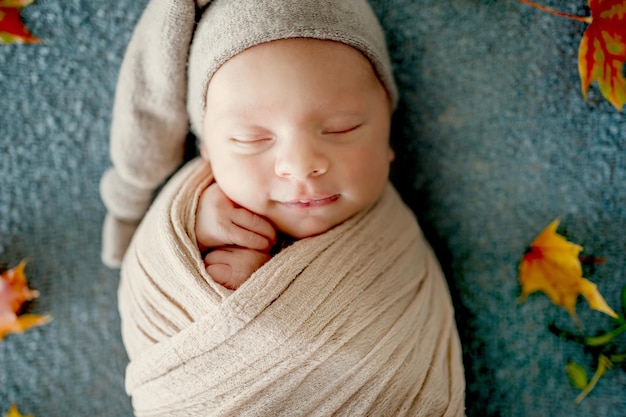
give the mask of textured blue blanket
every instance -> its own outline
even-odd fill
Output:
[[[577,47],[586,25],[543,13],[512,0],[376,0],[371,2],[385,27],[401,93],[401,102],[395,118],[394,143],[397,153],[393,177],[404,198],[416,212],[445,269],[454,296],[467,370],[467,416],[626,416],[626,373],[624,367],[607,372],[590,396],[579,405],[572,403],[579,391],[570,385],[563,369],[571,359],[594,371],[594,357],[577,345],[558,338],[547,330],[548,323],[575,329],[567,313],[539,294],[518,305],[517,263],[533,238],[554,218],[561,217],[561,233],[585,247],[585,253],[606,258],[590,276],[613,307],[619,309],[619,291],[626,281],[626,117],[603,99],[594,84],[585,103],[581,95],[577,70]],[[16,401],[21,411],[40,417],[69,416],[131,416],[130,402],[124,392],[123,373],[127,359],[121,344],[116,299],[117,273],[102,266],[99,259],[101,223],[104,211],[98,192],[98,180],[108,164],[108,133],[117,74],[127,40],[147,0],[38,0],[22,12],[27,25],[43,42],[36,45],[0,45],[0,263],[10,267],[27,258],[26,273],[42,296],[30,305],[30,311],[50,314],[55,318],[49,325],[0,341],[0,416]],[[610,326],[610,320],[580,305],[580,318],[589,332]],[[587,14],[585,0],[546,3],[576,14]]]

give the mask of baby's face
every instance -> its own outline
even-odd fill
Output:
[[[215,73],[208,87],[206,116],[204,120],[202,155],[210,160],[215,178],[226,195],[237,204],[265,217],[279,230],[298,239],[319,234],[346,220],[378,199],[386,184],[393,153],[389,146],[390,106],[386,92],[367,59],[357,50],[340,43],[307,39],[292,39],[272,42],[250,48],[229,60]]]

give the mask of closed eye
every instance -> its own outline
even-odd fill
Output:
[[[259,144],[268,142],[272,140],[271,138],[253,138],[235,137],[231,137],[229,140],[234,143],[246,145],[247,144]]]
[[[359,125],[355,125],[345,128],[333,129],[327,130],[322,133],[326,134],[344,134],[352,132],[356,130],[362,126],[362,124],[357,124]]]

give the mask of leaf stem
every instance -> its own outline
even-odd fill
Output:
[[[585,337],[584,344],[588,346],[600,346],[605,345],[609,343],[617,336],[625,332],[626,332],[626,323],[610,331],[598,336],[589,337]]]
[[[589,24],[592,22],[592,16],[579,16],[566,13],[557,10],[534,2],[530,0],[518,0],[519,2],[524,3],[538,9],[558,16],[567,18],[582,22]]]
[[[626,362],[626,353],[622,353],[618,354],[614,354],[609,357],[609,359],[612,363],[616,364],[620,364],[624,362]]]
[[[592,378],[588,384],[582,392],[576,397],[575,402],[576,404],[580,404],[585,398],[594,388],[597,383],[602,376],[606,373],[607,369],[611,369],[613,365],[607,357],[601,354],[599,357],[597,369]]]

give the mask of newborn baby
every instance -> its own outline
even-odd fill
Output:
[[[107,209],[103,233],[103,262],[121,268],[118,295],[122,338],[129,357],[125,384],[136,416],[198,417],[215,416],[463,416],[465,386],[460,347],[450,296],[440,267],[413,214],[388,181],[392,151],[389,144],[390,119],[399,98],[382,28],[366,0],[150,0],[131,38],[119,75],[111,135],[112,168],[103,177],[100,190]],[[184,145],[190,129],[199,140],[201,156],[183,164]],[[168,178],[154,201],[153,193]]]

